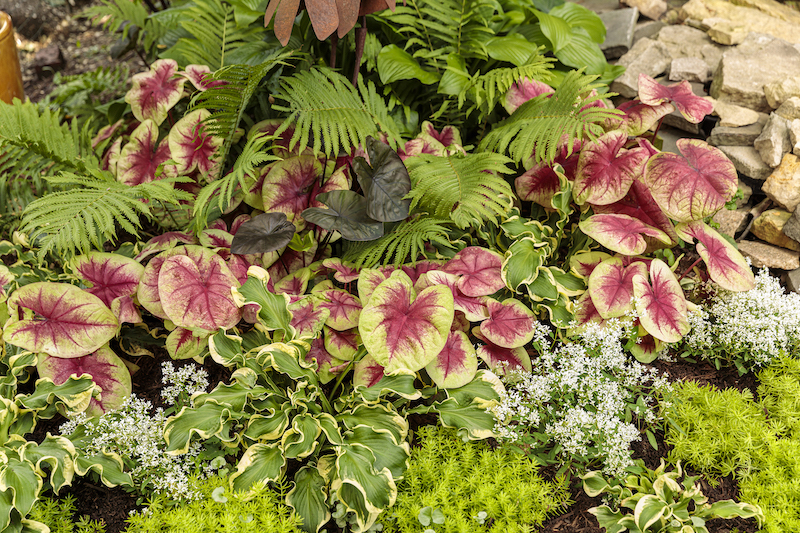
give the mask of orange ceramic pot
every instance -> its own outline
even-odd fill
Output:
[[[0,100],[11,104],[13,98],[23,99],[24,95],[19,59],[11,19],[9,15],[0,10]]]

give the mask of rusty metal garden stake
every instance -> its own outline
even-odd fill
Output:
[[[12,22],[10,16],[4,12],[0,11],[0,100],[10,104],[14,98],[24,99],[24,94],[19,59],[13,29]]]

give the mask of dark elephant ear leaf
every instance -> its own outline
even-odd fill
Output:
[[[295,225],[289,222],[285,213],[281,212],[262,213],[242,224],[234,236],[231,246],[231,252],[235,254],[255,254],[271,252],[285,247],[291,240],[295,233]]]
[[[407,170],[398,154],[387,145],[368,136],[367,141],[367,149],[370,159],[370,165],[362,158],[354,158],[353,165],[360,185],[366,196],[367,203],[366,214],[373,219],[384,222],[394,222],[403,220],[409,216],[410,200],[403,198],[411,191],[411,181]]]
[[[339,231],[344,238],[351,241],[368,241],[377,239],[383,236],[383,223],[370,218],[367,213],[367,207],[368,201],[360,195],[352,191],[346,190],[336,190],[317,195],[317,200],[326,205],[329,209],[312,207],[302,211],[302,218],[329,231]]]

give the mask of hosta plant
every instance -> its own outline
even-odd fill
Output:
[[[684,476],[681,466],[679,461],[674,471],[667,471],[663,458],[659,467],[654,470],[647,469],[640,460],[636,467],[629,468],[630,474],[623,480],[605,479],[600,472],[590,472],[582,476],[584,491],[592,498],[606,493],[614,499],[614,508],[604,505],[589,510],[597,519],[601,527],[610,533],[629,531],[633,533],[661,532],[678,533],[707,533],[706,521],[713,518],[756,518],[760,527],[764,518],[762,509],[755,505],[725,500],[709,503],[697,483],[699,476]]]

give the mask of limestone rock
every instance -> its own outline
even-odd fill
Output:
[[[733,22],[729,20],[717,17],[705,19],[702,22],[709,27],[708,32],[709,37],[715,42],[725,45],[737,45],[742,43],[750,32],[745,25]]]
[[[800,119],[795,119],[790,122],[788,127],[789,131],[789,137],[790,143],[792,147],[792,153],[795,155],[800,155]]]
[[[755,123],[746,126],[738,127],[727,127],[720,125],[713,128],[707,140],[711,145],[718,146],[752,146],[761,133],[768,119],[768,115],[761,113]]]
[[[673,127],[693,135],[699,135],[701,132],[700,123],[693,123],[687,120],[680,112],[676,110],[663,117],[663,124]]]
[[[733,237],[746,226],[746,223],[749,216],[749,209],[743,209],[732,210],[726,209],[722,209],[713,216],[713,221],[720,225],[718,231],[728,236]]]
[[[790,97],[783,102],[775,111],[775,113],[789,120],[800,119],[800,97]]]
[[[715,101],[714,106],[714,114],[720,117],[719,126],[736,128],[751,125],[756,123],[761,115],[757,112],[747,108],[723,102]]]
[[[786,280],[787,287],[790,291],[795,292],[800,292],[800,268],[793,270],[788,272]]]
[[[764,243],[752,241],[740,241],[738,245],[740,253],[745,257],[750,257],[753,267],[760,268],[765,267],[786,270],[792,270],[800,268],[800,252],[792,251],[788,250]]]
[[[767,34],[795,43],[800,43],[800,34],[797,30],[797,25],[800,21],[796,20],[788,15],[792,19],[779,18],[770,13],[766,13],[757,8],[741,6],[725,0],[691,0],[682,6],[682,10],[686,18],[691,18],[703,21],[710,18],[725,19],[730,21],[730,28],[740,27],[745,33],[757,32]]]
[[[699,58],[687,57],[673,59],[670,66],[669,81],[685,81],[704,83],[707,79],[708,75],[708,68],[706,62]]]
[[[644,38],[650,38],[655,39],[660,30],[666,26],[664,22],[645,20],[646,21],[641,21],[636,24],[634,35],[634,43]]]
[[[788,121],[782,117],[773,113],[771,114],[760,135],[754,142],[754,146],[766,164],[771,167],[776,167],[780,164],[784,154],[791,151],[792,147],[790,143],[789,134]]]
[[[771,244],[784,248],[796,251],[800,251],[800,244],[784,234],[783,228],[793,213],[780,209],[770,209],[763,213],[754,220],[751,230],[754,235],[763,240]]]
[[[764,91],[764,85],[800,73],[800,52],[788,42],[766,35],[751,33],[742,44],[724,53],[717,69],[714,74],[709,94],[717,100],[738,105],[763,112],[770,112],[772,108],[767,101]],[[795,31],[800,37],[800,31]]]
[[[794,212],[798,205],[800,205],[800,159],[796,156],[792,154],[786,154],[783,157],[779,167],[767,178],[762,188],[763,192],[778,205],[790,212]]]
[[[765,96],[769,105],[775,110],[790,98],[800,96],[800,76],[792,76],[765,84],[764,87]]]
[[[606,37],[600,47],[607,59],[615,59],[620,57],[627,52],[632,47],[636,22],[637,22],[639,13],[636,7],[604,12],[599,15],[606,28]]]
[[[796,241],[800,241],[800,210],[795,210],[795,211],[786,223],[783,228],[784,234]]]
[[[642,15],[654,20],[658,20],[666,11],[668,7],[666,2],[663,0],[622,0],[623,4],[637,8]]]
[[[737,208],[742,208],[748,205],[753,192],[753,190],[751,186],[739,178],[737,181],[738,189],[742,193],[742,197],[736,201]]]
[[[663,28],[658,34],[657,40],[667,46],[671,59],[686,58],[699,58],[704,60],[708,67],[707,76],[709,76],[716,70],[723,55],[724,47],[714,43],[704,31],[684,25],[671,25]]]
[[[751,146],[717,146],[733,163],[737,171],[745,176],[758,180],[765,180],[772,173],[772,169],[764,163],[757,151]]]
[[[663,43],[645,38],[635,43],[628,52],[619,59],[618,64],[626,67],[626,72],[612,83],[610,90],[628,98],[634,98],[638,96],[638,77],[640,73],[655,77],[665,72],[671,61],[668,49]]]

